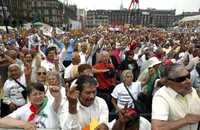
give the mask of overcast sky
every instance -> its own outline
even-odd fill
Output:
[[[198,10],[200,7],[200,0],[139,0],[140,2],[140,4],[139,5],[141,9],[151,8],[162,9],[176,9],[176,14],[179,14],[183,12],[184,11],[198,11]],[[70,4],[75,4],[79,7],[77,8],[84,8],[88,10],[91,9],[119,9],[120,7],[121,1],[123,2],[123,4],[124,8],[128,8],[131,1],[131,0],[72,0],[68,0]],[[63,1],[68,1],[66,0],[60,0]]]

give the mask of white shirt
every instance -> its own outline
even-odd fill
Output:
[[[77,107],[77,112],[78,113],[74,114],[69,113],[68,106],[68,101],[66,101],[62,108],[61,112],[60,117],[61,128],[64,130],[81,130],[85,127],[90,123],[92,119],[96,118],[96,119],[99,123],[103,123],[108,124],[108,108],[106,102],[101,98],[96,96],[95,99],[94,103],[91,106],[87,107],[84,106],[79,103],[81,102],[78,102]]]
[[[155,94],[153,98],[152,109],[152,119],[154,119],[166,121],[175,121],[185,117],[188,114],[198,114],[199,116],[200,110],[200,99],[197,94],[195,89],[193,88],[192,87],[192,92],[184,97],[180,95],[175,91],[172,89],[168,87],[164,86],[165,87],[160,88]],[[195,124],[193,124],[185,126],[176,130],[197,130],[198,123]]]
[[[21,106],[25,104],[26,102],[22,95],[22,93],[21,93],[24,89],[17,83],[13,80],[11,79],[7,79],[5,83],[3,88],[5,97],[4,100],[4,101],[6,104],[10,104],[12,102],[18,106]],[[26,87],[26,85],[25,76],[23,75],[18,79],[16,80],[18,81],[23,85]]]
[[[140,117],[140,121],[139,130],[151,130],[151,123],[146,119],[142,117]]]
[[[48,116],[46,117],[40,115],[36,115],[32,122],[32,123],[36,124],[37,128],[47,128],[51,129],[60,128],[59,121],[59,119],[57,115],[54,111],[51,102],[50,104],[49,100],[46,106],[43,110],[43,112]],[[30,108],[31,104],[29,103],[19,108],[10,114],[9,113],[8,117],[12,117],[12,118],[24,121],[28,121],[29,116],[33,113],[31,112]]]
[[[32,49],[32,46],[36,46],[36,45],[39,45],[40,41],[41,41],[41,39],[38,34],[36,33],[29,36],[28,36],[28,47],[30,51]],[[36,40],[36,39],[38,39]],[[37,42],[36,42],[37,41]]]
[[[82,52],[79,53],[80,57],[80,64],[86,64],[86,54]]]
[[[55,68],[55,64],[52,63],[46,60],[42,60],[44,61],[41,61],[41,67],[44,67],[48,72],[50,71],[57,70]]]
[[[66,96],[66,92],[64,87],[61,86],[60,90],[61,94],[62,101],[61,104],[64,103],[65,100],[67,100]],[[55,102],[54,101],[54,98],[51,94],[50,90],[48,89],[47,88],[46,95],[51,103]]]
[[[64,78],[66,79],[71,77],[71,70],[73,66],[72,62],[66,69],[65,67]]]
[[[124,108],[125,105],[128,104],[128,107],[133,106],[134,106],[133,101],[131,97],[126,89],[124,85],[124,83],[121,83],[116,86],[111,94],[113,98],[117,99],[117,104],[119,108]],[[142,90],[141,86],[141,82],[132,82],[131,86],[129,86],[127,87],[131,93],[135,100],[137,100],[138,95]]]
[[[186,65],[186,69],[190,70],[194,69],[196,64],[200,61],[200,59],[197,55],[196,57],[194,57],[190,59],[188,64]]]

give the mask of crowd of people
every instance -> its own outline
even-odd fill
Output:
[[[14,32],[6,33],[1,31],[0,38],[0,87],[1,111],[0,128],[22,128],[26,130],[34,130],[38,128],[70,130],[162,130],[200,130],[200,59],[200,33],[179,33],[156,28],[142,28],[123,31],[110,31],[107,27],[91,29],[78,30],[62,34],[58,34],[53,30],[50,36],[45,35],[41,30],[34,28],[27,30],[22,29]]]

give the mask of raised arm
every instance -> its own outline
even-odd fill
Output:
[[[194,124],[199,122],[200,120],[200,115],[189,114],[185,116],[185,117],[178,120],[172,121],[167,121],[157,120],[153,119],[152,122],[152,130],[176,130],[185,126],[188,125]]]
[[[16,129],[20,128],[26,130],[36,130],[36,127],[32,124],[31,123],[19,120],[9,117],[5,117],[5,118],[0,119],[0,127],[3,128],[18,128]]]

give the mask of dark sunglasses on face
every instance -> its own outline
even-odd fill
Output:
[[[174,79],[168,79],[175,82],[179,82],[180,83],[186,80],[186,79],[190,79],[190,74],[188,74],[188,75],[180,77],[178,77]]]
[[[43,75],[41,74],[46,75],[46,72],[37,72],[38,75]]]

